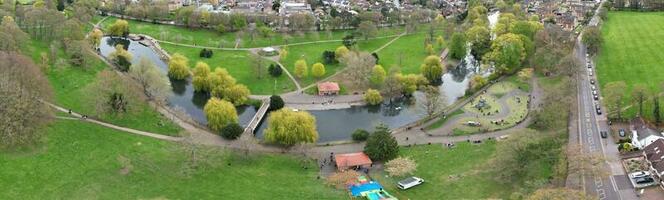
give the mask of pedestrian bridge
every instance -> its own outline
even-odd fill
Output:
[[[256,129],[262,120],[265,116],[268,110],[269,106],[269,99],[263,99],[262,102],[261,106],[258,110],[255,115],[247,125],[245,128],[244,133],[248,133],[255,134]]]

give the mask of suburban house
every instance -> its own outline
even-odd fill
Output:
[[[642,151],[647,161],[650,166],[650,169],[653,175],[654,175],[658,178],[660,186],[664,189],[664,181],[661,180],[664,178],[664,139],[660,138],[651,143],[645,147]]]
[[[372,164],[371,160],[365,153],[361,152],[356,153],[338,154],[334,156],[337,169],[340,171],[344,171],[349,169],[370,168]]]
[[[632,130],[632,143],[631,141],[632,146],[638,149],[643,149],[647,146],[660,139],[664,139],[664,136],[656,131],[652,129],[645,127],[640,127],[635,130]]]
[[[340,90],[338,83],[332,82],[322,82],[324,83],[320,83],[317,85],[318,89],[318,95],[322,96],[337,95],[339,94]]]

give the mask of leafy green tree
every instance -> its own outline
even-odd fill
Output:
[[[442,48],[444,47],[445,41],[443,37],[444,36],[439,36],[436,38],[436,42],[439,47]]]
[[[169,67],[168,72],[169,77],[176,80],[181,80],[186,79],[189,75],[189,69],[188,64],[189,60],[184,56],[180,54],[176,53],[170,58],[168,66]]]
[[[211,95],[215,97],[222,98],[223,98],[227,89],[235,85],[236,83],[236,79],[231,76],[225,68],[216,68],[214,72],[211,76],[208,77],[209,84],[211,88]]]
[[[376,26],[373,22],[369,21],[363,21],[358,25],[358,29],[357,30],[359,34],[363,36],[365,40],[368,40],[369,37],[373,37],[378,34],[378,30]]]
[[[283,71],[281,67],[279,65],[275,64],[270,64],[269,68],[268,66],[268,71],[272,77],[276,78],[282,75]]]
[[[543,29],[543,25],[540,23],[536,21],[520,21],[522,20],[514,22],[510,28],[510,32],[516,34],[520,34],[525,36],[529,38],[529,39],[533,39],[535,35],[538,31]]]
[[[374,89],[368,89],[364,95],[364,100],[370,105],[377,105],[381,104],[383,99],[379,91]]]
[[[232,86],[225,89],[223,93],[223,99],[232,103],[236,106],[243,105],[249,100],[250,92],[248,88],[245,85],[241,84],[236,84]]]
[[[648,98],[647,96],[648,92],[647,87],[643,84],[637,84],[633,86],[632,93],[631,95],[633,103],[638,105],[638,114],[641,115],[643,114],[643,102]]]
[[[491,48],[491,52],[487,55],[491,61],[494,61],[500,73],[512,73],[521,68],[521,63],[522,63],[526,57],[526,48],[524,47],[524,43],[519,35],[508,33],[499,36],[494,42]]]
[[[316,78],[320,78],[324,76],[326,72],[325,67],[322,63],[315,63],[312,67],[312,76]]]
[[[380,87],[385,81],[387,74],[383,67],[380,65],[375,65],[372,70],[371,76],[370,79],[371,84],[375,86],[376,87]]]
[[[238,118],[236,109],[234,105],[230,102],[213,97],[214,98],[209,99],[204,108],[204,112],[208,122],[208,125],[212,130],[219,131],[229,124],[238,122]]]
[[[421,65],[420,70],[421,74],[428,80],[433,83],[438,82],[440,81],[445,70],[441,61],[439,57],[434,55],[433,55],[426,57],[423,64]]]
[[[90,44],[95,48],[98,48],[100,44],[101,39],[103,36],[103,35],[102,31],[96,28],[90,33],[90,34],[88,39],[90,40]]]
[[[296,77],[299,78],[303,78],[307,76],[308,74],[308,67],[306,61],[303,59],[301,59],[295,62],[295,70],[294,72]]]
[[[221,130],[221,136],[225,138],[226,139],[234,140],[240,137],[244,131],[242,127],[237,123],[229,123],[228,125],[224,126]]]
[[[0,25],[0,50],[11,51],[17,51],[21,49],[21,44],[25,44],[30,39],[29,35],[22,31],[20,27],[16,23],[14,19],[10,16],[3,16],[2,21]]]
[[[376,131],[368,137],[366,144],[364,148],[364,152],[373,160],[378,161],[387,161],[397,157],[399,152],[399,148],[398,143],[395,138],[391,135],[391,131],[383,125],[379,125],[379,127],[376,127]]]
[[[158,103],[164,103],[169,95],[171,90],[170,83],[167,77],[159,71],[155,64],[150,60],[144,57],[143,56],[138,63],[134,64],[130,67],[129,73],[140,85],[144,93],[149,99],[154,101]]]
[[[348,54],[349,50],[346,46],[342,46],[338,47],[335,51],[335,56],[337,60],[341,59],[342,58]]]
[[[457,32],[453,34],[450,46],[449,47],[449,53],[451,57],[451,58],[459,60],[465,57],[466,53],[466,42],[465,38],[463,34]]]
[[[355,46],[357,42],[355,39],[356,38],[352,35],[346,35],[343,39],[342,44],[343,42],[343,45],[347,48],[351,48]]]
[[[605,85],[604,94],[605,94],[608,107],[611,112],[608,112],[610,117],[614,117],[618,119],[622,119],[622,110],[624,106],[623,103],[626,90],[627,87],[625,81],[618,81],[614,82],[610,82]]]
[[[200,92],[206,91],[209,92],[211,88],[210,83],[208,80],[209,75],[210,77],[211,71],[209,65],[203,62],[197,62],[197,63],[193,71],[194,76],[193,79],[192,83],[195,91]]]
[[[129,24],[126,20],[118,19],[107,29],[110,31],[108,31],[111,36],[122,37],[127,37],[129,33]]]
[[[602,38],[600,29],[596,26],[590,26],[585,28],[582,34],[582,41],[587,47],[589,52],[593,54],[598,52],[599,49],[603,42],[603,38]]]
[[[284,107],[285,103],[283,99],[279,96],[277,95],[273,95],[270,97],[270,101],[269,110],[272,111],[278,110]]]
[[[352,134],[352,139],[355,141],[366,141],[368,138],[370,134],[369,132],[363,129],[356,129]]]
[[[397,74],[397,79],[398,79],[402,89],[402,93],[408,95],[412,95],[419,87],[420,86],[425,85],[429,83],[427,79],[428,78],[426,78],[420,74],[409,74],[405,75],[401,74]]]
[[[318,133],[316,129],[316,120],[312,115],[305,111],[295,111],[284,108],[270,113],[268,121],[268,127],[265,131],[265,140],[269,142],[284,145],[290,147],[290,146],[302,143],[315,143],[318,139]]]
[[[126,50],[125,50],[123,45],[116,45],[115,50],[115,51],[110,54],[110,60],[120,68],[118,69],[125,72],[128,71],[130,66],[131,66],[132,55]]]
[[[435,55],[435,53],[436,53],[432,44],[426,44],[425,47],[425,51],[427,54],[428,55]]]
[[[471,53],[476,59],[481,59],[483,55],[490,50],[491,44],[491,35],[489,30],[484,26],[480,26],[476,25],[469,29],[466,33],[466,37],[468,38],[468,42],[470,43]]]

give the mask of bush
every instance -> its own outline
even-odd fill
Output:
[[[325,64],[332,64],[337,63],[336,56],[334,51],[327,51],[327,50],[323,52],[322,56]]]
[[[282,68],[275,64],[271,64],[268,69],[269,72],[271,76],[276,77],[274,78],[281,76],[283,72]]]
[[[379,58],[378,54],[374,52],[375,53],[370,54],[375,58],[375,63],[376,65],[379,64]]]
[[[201,50],[199,55],[200,55],[201,58],[211,58],[213,55],[213,51],[205,48]]]
[[[376,131],[368,137],[366,144],[364,148],[364,152],[373,160],[378,161],[383,161],[390,160],[394,158],[398,155],[399,151],[399,147],[397,142],[395,138],[391,134],[390,130],[384,125],[379,125],[376,129]]]
[[[361,129],[357,129],[357,130],[353,132],[352,137],[353,140],[356,141],[366,141],[370,134],[368,131]]]
[[[222,128],[221,132],[221,136],[227,139],[233,140],[239,138],[244,131],[242,127],[237,123],[230,123]]]
[[[284,107],[285,104],[283,100],[280,96],[276,95],[272,95],[270,98],[270,105],[269,110],[271,111],[278,110]]]

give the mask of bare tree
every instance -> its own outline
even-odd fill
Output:
[[[376,62],[375,58],[370,54],[366,52],[360,52],[351,51],[347,55],[342,57],[341,61],[347,68],[345,72],[347,78],[351,81],[358,86],[363,87],[368,85],[370,81],[370,77],[373,67]]]
[[[150,100],[154,100],[158,103],[164,103],[169,94],[170,88],[170,84],[168,79],[165,74],[160,73],[154,63],[146,58],[141,58],[139,63],[132,65],[129,72],[132,77],[139,83],[143,90],[143,92]]]
[[[252,68],[254,71],[254,73],[258,79],[262,79],[264,77],[266,69],[264,65],[265,65],[265,62],[261,56],[256,54],[251,54],[251,64]]]
[[[447,98],[439,91],[438,87],[428,85],[423,87],[424,97],[425,98],[422,98],[421,104],[420,104],[422,108],[426,113],[428,118],[429,118],[433,117],[436,113],[440,112],[444,107],[443,101]]]

